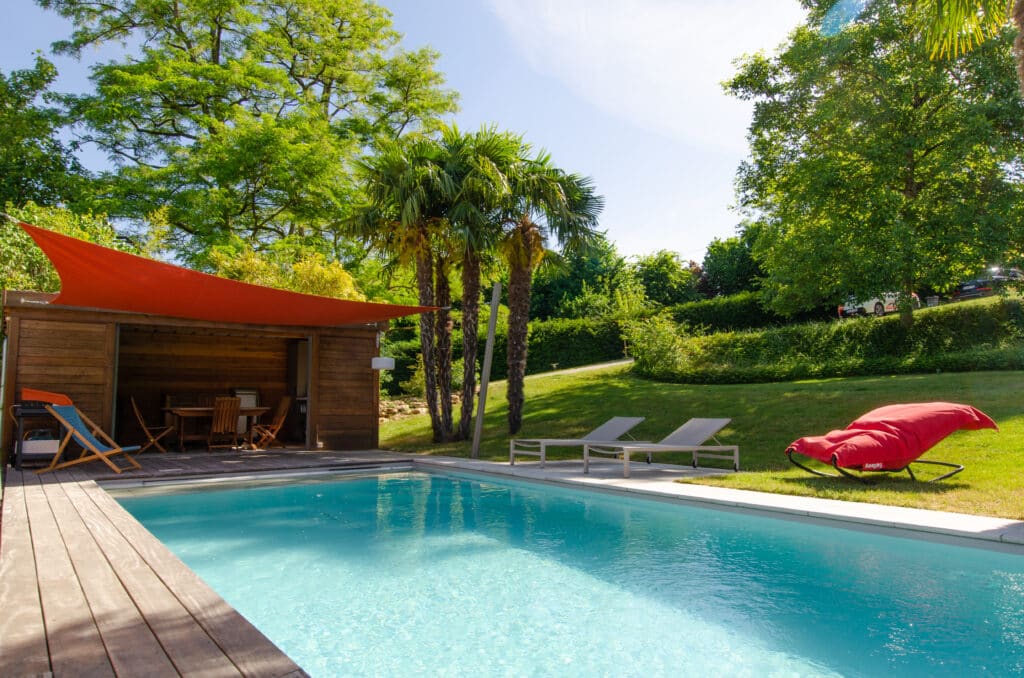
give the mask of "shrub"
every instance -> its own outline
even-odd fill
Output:
[[[703,383],[732,383],[895,373],[992,369],[1017,369],[1024,361],[1024,307],[1019,299],[994,299],[984,303],[946,305],[918,313],[911,329],[904,328],[895,315],[884,318],[861,318],[838,322],[797,324],[772,329],[737,331],[680,338],[675,361],[665,359],[665,328],[648,327],[648,334],[630,341],[640,374],[668,381]],[[659,366],[673,364],[671,371]]]
[[[747,291],[727,296],[720,296],[711,299],[681,304],[672,307],[670,311],[675,321],[685,325],[691,329],[705,333],[742,330],[779,326],[799,322],[830,319],[834,315],[831,309],[819,309],[801,314],[792,318],[781,316],[763,307],[760,293]]]
[[[678,326],[670,318],[663,316],[656,316],[649,319],[628,323],[623,331],[628,346],[639,346],[640,350],[634,350],[637,370],[641,373],[656,379],[668,380],[684,368],[685,343]]]

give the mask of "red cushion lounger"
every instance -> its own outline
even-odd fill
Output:
[[[992,419],[972,406],[954,403],[933,402],[890,405],[873,410],[857,419],[845,429],[832,431],[823,436],[807,437],[796,440],[786,450],[787,457],[795,465],[814,474],[831,477],[837,476],[811,469],[796,460],[794,454],[803,455],[833,466],[840,474],[859,480],[863,479],[844,470],[879,472],[896,472],[904,470],[915,479],[910,463],[925,463],[950,467],[954,469],[928,482],[950,477],[963,470],[963,465],[946,462],[918,460],[921,455],[953,432],[961,429],[976,430],[986,428],[999,429]]]

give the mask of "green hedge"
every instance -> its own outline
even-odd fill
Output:
[[[760,293],[748,291],[732,295],[681,304],[672,307],[669,311],[675,321],[685,325],[693,332],[709,334],[719,332],[766,328],[802,322],[827,320],[835,317],[835,310],[823,308],[803,313],[793,317],[784,317],[762,307]]]
[[[561,369],[618,359],[624,356],[625,348],[620,325],[616,321],[577,319],[557,319],[546,321],[534,321],[529,324],[527,374],[537,373]],[[382,387],[391,395],[400,393],[400,385],[411,377],[419,359],[420,345],[417,337],[398,341],[390,341],[382,347],[382,354],[394,357],[396,363],[389,382]],[[507,327],[498,326],[492,365],[492,379],[503,379],[507,377]],[[453,335],[453,361],[461,357],[462,334],[457,330]],[[482,366],[486,336],[486,326],[481,326],[477,365]]]
[[[639,371],[647,376],[669,381],[693,383],[735,383],[788,380],[806,378],[924,372],[1024,368],[1024,310],[1020,299],[995,299],[980,303],[955,304],[916,312],[912,328],[904,328],[897,316],[799,324],[766,330],[716,333],[712,335],[665,337],[666,329],[653,324],[629,328]],[[676,353],[670,362],[664,359],[664,346],[671,346]],[[657,361],[643,354],[661,349]],[[636,340],[646,332],[647,340]]]
[[[554,319],[546,321],[534,321],[529,324],[526,374],[532,374],[586,365],[624,358],[625,347],[619,322],[609,320],[569,319]],[[507,328],[498,328],[492,366],[492,379],[503,379],[507,377]],[[484,344],[481,334],[481,365]]]

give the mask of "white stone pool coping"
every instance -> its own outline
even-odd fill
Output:
[[[622,464],[611,461],[592,463],[590,474],[584,476],[581,461],[548,461],[543,469],[538,462],[519,462],[512,467],[507,463],[454,458],[416,456],[411,459],[418,467],[466,471],[598,490],[701,505],[712,508],[773,514],[779,517],[819,523],[823,521],[854,529],[877,531],[897,530],[912,537],[1024,554],[1024,522],[1008,519],[885,505],[769,493],[676,482],[684,478],[731,473],[726,471],[659,464],[633,463],[631,478],[622,478]]]

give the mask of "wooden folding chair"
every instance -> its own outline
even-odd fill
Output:
[[[217,396],[214,401],[211,425],[208,437],[208,451],[212,451],[213,447],[238,447],[238,420],[240,408],[240,397],[227,397]],[[230,436],[232,442],[228,444],[214,444],[214,439],[219,436],[226,437]]]
[[[291,396],[286,395],[282,397],[278,403],[273,415],[271,422],[267,424],[256,424],[253,426],[254,446],[258,448],[265,448],[276,444],[282,447],[285,447],[284,443],[279,440],[278,434],[283,425],[289,410],[292,400]]]
[[[118,474],[124,469],[109,459],[116,455],[122,455],[135,470],[142,468],[128,453],[139,450],[138,446],[121,447],[115,442],[85,415],[72,405],[45,405],[46,409],[67,430],[49,466],[35,472],[42,473],[96,460],[102,461]],[[83,448],[78,458],[60,462],[67,446],[73,440]]]
[[[164,425],[151,426],[147,424],[133,396],[129,398],[136,418],[148,441],[140,448],[139,453],[144,452],[151,447],[155,447],[162,453],[166,453],[167,450],[160,444],[159,440],[174,431],[176,427]]]

